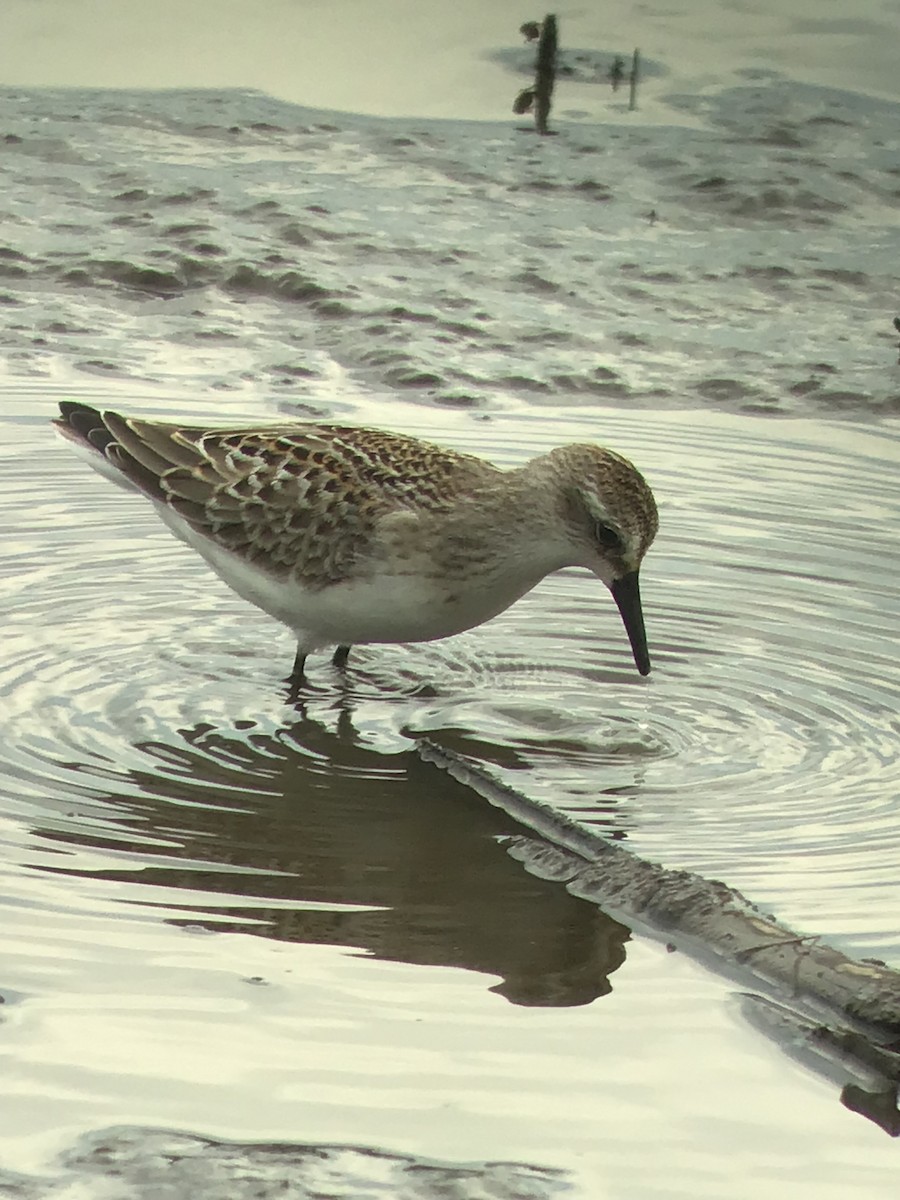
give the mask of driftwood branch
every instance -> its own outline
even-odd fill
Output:
[[[668,869],[643,859],[620,844],[609,842],[594,830],[500,783],[479,767],[427,740],[416,743],[421,758],[441,768],[540,837],[512,836],[505,841],[509,853],[535,875],[563,883],[571,894],[597,903],[610,916],[686,952],[731,977],[765,987],[792,1006],[789,1010],[757,996],[758,1002],[791,1017],[755,1021],[770,1034],[781,1034],[795,1052],[798,1040],[807,1044],[811,1059],[828,1060],[848,1086],[860,1091],[860,1079],[874,1084],[847,1106],[863,1112],[892,1134],[900,1133],[900,1117],[896,1106],[900,1069],[900,973],[876,961],[854,960],[814,936],[802,936],[761,911],[734,888],[691,872]],[[831,1014],[847,1026],[821,1024],[822,1014]]]

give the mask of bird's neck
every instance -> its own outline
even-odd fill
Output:
[[[462,522],[504,531],[504,538],[495,548],[507,567],[515,562],[536,582],[551,572],[576,563],[570,544],[564,514],[566,506],[557,470],[547,455],[502,474],[479,489],[460,506],[459,515]]]

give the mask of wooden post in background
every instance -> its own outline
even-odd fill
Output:
[[[544,135],[548,133],[548,122],[555,79],[558,35],[556,16],[548,13],[542,24],[536,63],[534,107],[536,129],[539,134]]]
[[[639,77],[640,59],[639,51],[636,47],[634,51],[631,71],[630,76],[630,86],[629,111],[635,111],[637,104],[637,90]]]

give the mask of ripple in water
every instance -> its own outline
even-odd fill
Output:
[[[323,772],[343,771],[353,746],[391,756],[407,751],[414,736],[427,734],[491,766],[518,788],[578,813],[666,862],[718,873],[803,924],[854,937],[885,957],[900,955],[889,913],[897,911],[898,785],[896,694],[897,571],[890,567],[899,492],[891,430],[691,414],[533,416],[474,423],[459,414],[418,414],[393,423],[508,464],[566,440],[602,440],[636,459],[660,498],[662,530],[642,573],[654,672],[647,681],[637,677],[615,608],[605,590],[586,574],[563,571],[499,619],[458,638],[422,646],[362,648],[355,652],[346,690],[322,656],[301,714],[306,742],[292,739],[290,755],[310,755]],[[290,636],[236,598],[159,526],[146,503],[118,494],[60,447],[48,449],[48,427],[29,412],[13,426],[4,453],[0,502],[16,535],[1,586],[8,618],[4,647],[2,776],[12,812],[63,815],[96,793],[132,795],[137,776],[146,791],[166,772],[166,753],[183,754],[187,730],[201,728],[248,747],[248,763],[298,718],[285,707],[280,681],[293,657]],[[329,746],[318,761],[307,741],[317,727]],[[240,754],[227,786],[240,793]],[[42,454],[49,469],[35,475],[31,453]],[[202,806],[202,790],[182,800]]]

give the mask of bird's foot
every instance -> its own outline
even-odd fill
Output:
[[[282,681],[286,686],[286,700],[288,704],[297,704],[313,690],[312,686],[304,673],[299,674],[293,673]]]

